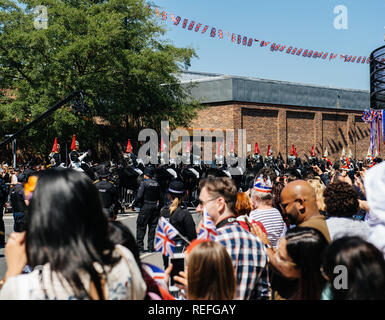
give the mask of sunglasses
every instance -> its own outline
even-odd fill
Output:
[[[202,207],[209,202],[210,202],[219,198],[220,197],[218,197],[204,201],[200,199],[199,198],[198,205],[198,206],[202,206]]]

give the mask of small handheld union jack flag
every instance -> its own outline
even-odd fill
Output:
[[[203,217],[203,221],[197,238],[199,239],[206,240],[215,241],[218,234],[218,233],[214,224],[211,218],[208,213],[206,208],[204,208]]]
[[[156,233],[156,237],[155,250],[161,252],[162,252],[163,255],[173,257],[173,254],[176,243],[172,240],[179,233],[164,217],[160,217],[158,224]]]
[[[164,270],[152,264],[148,263],[142,263],[142,267],[151,277],[156,283],[166,288],[167,290],[167,284],[165,280],[165,274]]]

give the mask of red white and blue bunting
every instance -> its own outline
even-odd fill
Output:
[[[209,34],[211,38],[227,39],[234,43],[248,47],[255,47],[270,48],[270,52],[279,52],[308,58],[321,59],[327,61],[331,61],[337,58],[343,59],[344,63],[370,64],[370,57],[345,54],[340,54],[332,52],[321,51],[317,50],[300,48],[295,46],[282,44],[274,42],[257,39],[253,37],[237,34],[204,24],[188,18],[183,18],[180,16],[163,11],[162,12],[157,8],[155,8],[155,13],[162,21],[170,20],[174,26],[180,26],[184,29],[198,33],[205,34]],[[382,58],[381,62],[385,61],[385,58]]]
[[[376,148],[379,154],[381,153],[381,149],[380,147],[381,143],[380,141],[381,139],[380,120],[382,120],[382,133],[384,144],[385,142],[385,110],[380,110],[368,109],[370,110],[365,110],[362,115],[362,120],[366,123],[370,124],[371,128],[370,141],[370,147],[372,157],[374,154],[374,149]]]

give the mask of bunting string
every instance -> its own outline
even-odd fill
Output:
[[[209,34],[210,38],[225,39],[229,40],[233,43],[247,47],[256,47],[269,48],[271,52],[279,52],[303,57],[328,61],[331,61],[339,57],[341,59],[346,63],[369,64],[370,62],[370,58],[365,56],[361,56],[322,51],[311,49],[306,49],[291,45],[287,45],[255,38],[256,37],[242,35],[204,24],[188,18],[183,18],[174,14],[171,14],[166,11],[160,11],[159,8],[155,8],[155,13],[158,18],[164,21],[169,20],[175,27],[180,26],[186,30],[202,34]],[[385,62],[385,57],[380,60],[376,59],[380,62]]]

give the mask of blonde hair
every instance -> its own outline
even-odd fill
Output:
[[[316,178],[306,180],[313,188],[315,192],[318,209],[322,211],[326,211],[326,207],[323,193],[326,188],[326,187],[318,177],[314,177]]]
[[[170,206],[169,211],[170,211],[170,215],[174,214],[173,213],[178,207],[180,203],[180,199],[177,197],[176,196]]]
[[[191,243],[192,248],[188,248],[187,265],[187,278],[188,282],[187,291],[187,296],[189,300],[231,300],[235,299],[236,291],[236,281],[234,269],[232,261],[225,247],[217,242],[196,240]]]

